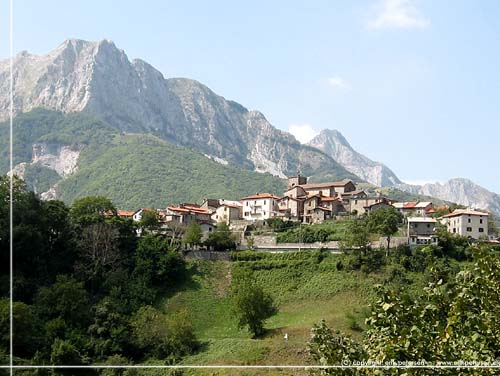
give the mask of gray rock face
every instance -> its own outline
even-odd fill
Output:
[[[370,160],[370,159],[354,150],[342,134],[337,130],[333,130],[325,129],[308,143],[312,146],[320,149],[339,163],[349,171],[374,185],[384,187],[402,183],[397,176],[387,167],[384,164]]]
[[[492,211],[497,215],[500,215],[500,195],[489,191],[482,187],[467,179],[461,178],[453,178],[444,183],[430,183],[423,185],[413,185],[403,184],[396,186],[406,192],[421,194],[430,196],[453,202],[474,208]]]
[[[26,112],[38,106],[68,112],[83,111],[92,114],[125,132],[151,133],[178,145],[191,148],[208,155],[242,167],[283,177],[296,173],[297,169],[321,179],[326,174],[340,178],[356,178],[329,156],[315,149],[303,146],[291,135],[274,128],[260,112],[248,110],[239,104],[217,95],[207,87],[196,81],[183,78],[164,78],[160,72],[142,60],[129,61],[124,51],[119,49],[111,41],[91,42],[79,40],[68,40],[45,56],[35,56],[24,52],[15,57],[14,64],[14,113]],[[9,109],[9,61],[2,61],[0,65],[0,121],[8,119]]]

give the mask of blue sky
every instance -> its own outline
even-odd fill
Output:
[[[377,0],[373,1],[201,1],[112,1],[14,0],[14,50],[45,54],[69,37],[91,40],[110,39],[131,58],[142,58],[156,67],[167,77],[187,77],[199,80],[222,96],[263,112],[273,125],[284,130],[292,129],[304,138],[324,128],[339,129],[355,148],[370,158],[386,163],[401,179],[409,181],[442,181],[454,177],[467,177],[493,191],[500,192],[500,22],[500,1]],[[2,38],[0,58],[8,57],[7,0],[1,0],[0,21]]]

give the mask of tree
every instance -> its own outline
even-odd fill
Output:
[[[85,226],[91,224],[104,221],[106,215],[116,215],[116,209],[110,200],[102,196],[89,196],[74,201],[70,212],[72,220],[77,224],[81,226]]]
[[[216,251],[225,251],[233,249],[236,247],[236,244],[233,236],[228,226],[225,222],[221,222],[217,224],[216,229],[212,232],[210,234],[208,238],[205,242],[206,245],[213,248]]]
[[[159,230],[160,226],[159,217],[157,211],[154,209],[144,209],[142,212],[141,219],[139,225],[140,228],[144,231],[148,232],[153,233]]]
[[[352,221],[347,225],[345,233],[344,238],[340,243],[340,248],[351,249],[356,249],[361,250],[365,255],[368,249],[369,250],[371,246],[370,233],[366,221],[362,219],[358,219]]]
[[[392,206],[381,208],[371,212],[368,217],[368,225],[371,231],[377,233],[381,234],[387,238],[387,250],[391,249],[390,248],[390,242],[391,238],[398,230],[398,225],[402,222],[403,218],[402,214],[396,209]]]
[[[369,327],[361,344],[352,344],[342,336],[335,338],[323,323],[313,329],[313,338],[308,346],[314,358],[322,364],[337,365],[348,356],[348,352],[353,351],[356,358],[350,360],[363,360],[380,363],[395,361],[425,361],[431,364],[441,361],[456,361],[493,363],[499,357],[500,329],[500,317],[498,313],[500,309],[500,258],[492,253],[490,249],[477,247],[474,251],[474,263],[458,273],[453,283],[444,284],[442,280],[429,284],[417,297],[379,287],[377,300],[372,306],[372,314],[367,320]],[[469,374],[484,374],[485,370],[471,370]]]
[[[312,358],[322,366],[335,365],[351,364],[355,361],[361,361],[366,359],[366,354],[361,344],[358,343],[345,334],[337,330],[334,334],[323,319],[319,324],[315,325],[311,330],[311,340],[307,345],[307,349]],[[358,374],[356,370],[347,369],[342,371],[342,375],[353,375]],[[334,373],[333,370],[325,370],[324,373]]]
[[[65,275],[59,275],[54,284],[48,287],[44,287],[40,289],[35,299],[35,309],[39,317],[44,321],[61,317],[66,323],[76,327],[84,327],[90,317],[89,297],[84,287],[83,282],[80,282],[73,278]]]
[[[178,357],[192,352],[198,345],[193,328],[185,312],[174,314],[170,317],[163,314],[151,306],[144,306],[139,309],[131,320],[131,324],[133,332],[133,340],[137,347],[159,359],[169,356]]]
[[[238,324],[239,328],[247,327],[254,337],[261,336],[264,332],[264,320],[278,313],[278,309],[270,295],[264,292],[263,288],[257,284],[251,270],[242,268],[235,271],[231,283],[230,294],[233,304],[233,310],[238,319]]]
[[[202,231],[201,226],[196,222],[194,221],[190,223],[190,224],[187,228],[183,238],[183,242],[184,244],[192,247],[192,246],[196,246],[200,244],[201,242],[202,235]]]
[[[89,225],[83,228],[81,244],[82,251],[81,253],[82,261],[77,264],[77,269],[84,274],[84,278],[90,285],[92,291],[97,291],[103,280],[108,273],[118,268],[121,260],[120,255],[118,237],[119,239],[119,230],[110,224],[97,222]]]

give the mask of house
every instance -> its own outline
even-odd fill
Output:
[[[118,209],[117,212],[118,217],[125,218],[133,218],[133,217],[135,213],[136,212],[132,211],[122,210]]]
[[[259,193],[257,194],[248,196],[241,199],[243,216],[243,219],[251,221],[262,220],[278,216],[279,212],[278,201],[280,198],[276,196],[269,193]]]
[[[437,224],[437,220],[433,218],[425,217],[407,217],[407,228],[408,244],[412,246],[430,244],[437,245],[438,241],[438,238],[435,232]]]
[[[484,237],[488,237],[488,218],[489,214],[485,212],[482,212],[470,209],[456,209],[451,213],[440,217],[440,221],[444,224],[449,232],[474,239],[478,239]]]
[[[279,210],[278,216],[286,219],[291,220],[302,221],[302,218],[304,210],[304,198],[298,198],[291,196],[286,195],[278,200],[278,212]],[[290,191],[284,192],[286,193]]]
[[[393,206],[405,216],[423,216],[427,215],[427,212],[431,210],[433,206],[432,202],[397,202],[392,204]]]
[[[304,184],[299,186],[308,194],[312,195],[316,194],[328,197],[333,197],[340,196],[345,193],[351,192],[357,190],[352,180],[346,179],[345,180],[337,182],[318,183]]]
[[[232,222],[241,218],[242,214],[242,208],[241,204],[238,205],[226,203],[222,203],[221,205],[217,207],[211,216],[212,220],[217,223],[224,222],[229,225]]]
[[[369,212],[374,209],[381,208],[379,207],[390,205],[391,200],[385,197],[381,196],[368,196],[363,192],[359,194],[347,196],[348,200],[346,204],[349,213],[356,212],[358,216]],[[344,196],[343,194],[344,202],[345,200]],[[378,204],[384,204],[382,205],[376,205]]]
[[[194,221],[199,223],[211,221],[211,216],[212,212],[196,204],[184,203],[177,206],[168,206],[166,214],[167,221],[169,220],[173,220],[175,215],[178,219],[178,222],[182,224],[188,225]]]

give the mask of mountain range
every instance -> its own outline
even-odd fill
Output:
[[[419,187],[406,185],[385,165],[371,160],[353,149],[339,131],[325,130],[307,145],[300,144],[291,134],[277,129],[269,123],[263,114],[218,95],[201,83],[187,78],[165,78],[162,73],[144,61],[137,59],[130,61],[124,51],[118,48],[110,41],[91,42],[71,38],[46,55],[33,55],[23,51],[14,58],[14,113],[21,116],[17,130],[19,138],[15,158],[17,173],[28,172],[34,182],[38,181],[39,189],[54,193],[69,200],[81,194],[94,192],[99,186],[88,167],[108,151],[124,150],[123,141],[127,139],[128,150],[141,160],[149,159],[139,149],[147,149],[147,143],[157,145],[156,153],[163,154],[168,148],[182,154],[185,150],[200,166],[202,158],[210,162],[210,171],[220,168],[229,176],[237,170],[258,182],[261,176],[269,176],[268,187],[282,183],[281,179],[299,172],[310,177],[311,181],[339,180],[349,178],[359,182],[368,182],[376,186],[390,186],[415,194],[429,194],[447,200],[497,211],[500,207],[500,197],[468,181],[457,180],[439,187]],[[9,61],[1,61],[0,69],[0,121],[7,120],[9,113]],[[87,132],[80,125],[96,124],[92,118],[99,122],[99,132],[107,128],[107,147],[93,137],[80,137]],[[82,171],[87,171],[84,180],[95,189],[76,189],[77,183],[69,190],[67,181],[76,181],[75,175],[82,177]],[[65,125],[63,129],[66,139],[55,137],[54,127],[37,118],[51,119]],[[155,175],[166,176],[177,168],[154,158],[155,163],[163,166],[164,171]],[[30,137],[24,133],[41,123],[44,130],[35,132],[38,137]],[[80,143],[73,141],[75,135],[68,124],[79,127]],[[37,108],[52,110],[57,114],[40,112]],[[34,110],[34,114],[24,118],[19,114],[29,113]],[[121,153],[111,157],[126,158]],[[65,114],[82,114],[75,118]],[[257,186],[250,184],[257,191]]]

